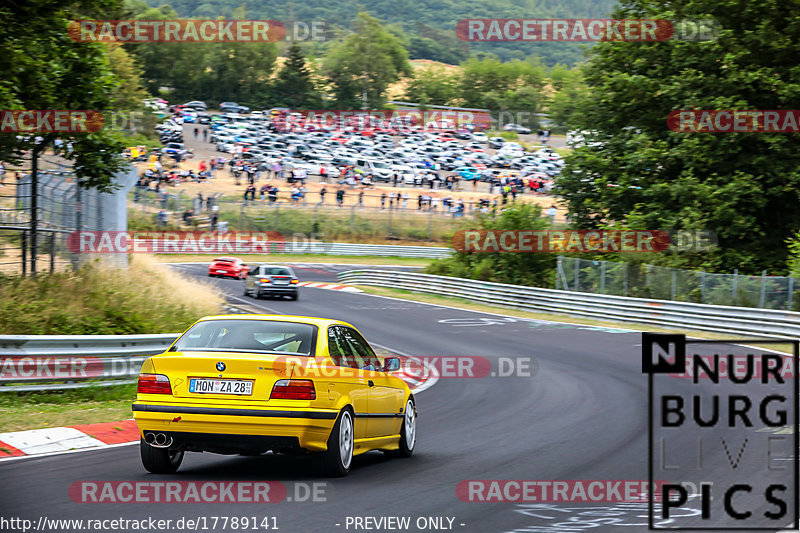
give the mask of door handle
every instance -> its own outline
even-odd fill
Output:
[[[373,388],[374,384],[373,380],[369,380],[368,383],[371,388],[372,386]]]

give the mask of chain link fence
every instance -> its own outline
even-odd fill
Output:
[[[59,271],[77,268],[82,258],[70,249],[67,241],[69,234],[75,231],[118,230],[127,230],[127,216],[126,195],[137,179],[135,170],[131,167],[129,171],[114,176],[115,190],[106,193],[78,186],[74,175],[69,169],[51,170],[38,170],[35,186],[31,173],[20,174],[0,189],[0,274],[32,274],[46,270]],[[124,263],[128,258],[122,254],[113,256],[111,260]]]
[[[557,262],[556,289],[580,292],[730,306],[800,311],[800,280],[792,277],[778,276],[768,276],[764,270],[761,275],[722,274],[663,267],[646,264],[634,264],[606,261],[595,261],[572,257],[559,256]]]

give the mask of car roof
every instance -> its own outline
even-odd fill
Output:
[[[289,265],[279,264],[274,264],[262,263],[257,266],[262,267],[266,267],[281,268],[285,268],[289,270],[292,270],[290,266]]]
[[[198,322],[221,320],[228,320],[232,319],[237,320],[277,321],[299,323],[315,325],[321,328],[325,328],[331,325],[344,325],[354,327],[350,324],[339,320],[326,318],[302,316],[267,314],[230,314],[226,315],[214,315],[206,316],[198,320]]]

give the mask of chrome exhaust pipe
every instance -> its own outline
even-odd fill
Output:
[[[157,448],[166,448],[170,447],[173,443],[173,438],[163,433],[146,433],[145,436],[145,442],[151,446]]]

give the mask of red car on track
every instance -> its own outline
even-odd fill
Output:
[[[216,259],[210,264],[208,273],[209,277],[232,277],[236,279],[243,279],[247,277],[248,267],[242,260],[232,257],[221,257]]]

